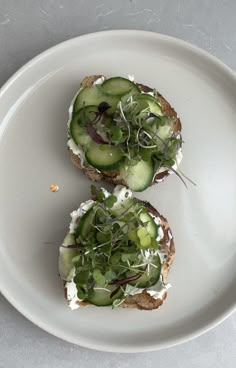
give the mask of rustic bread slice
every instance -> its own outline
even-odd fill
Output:
[[[163,239],[160,241],[161,249],[162,253],[165,254],[164,259],[162,264],[161,275],[162,282],[166,285],[168,275],[175,256],[175,246],[171,230],[168,222],[166,218],[161,215],[149,202],[141,201],[145,206],[150,213],[161,220],[160,225],[162,228],[164,235]],[[141,290],[140,293],[127,297],[120,306],[126,308],[134,308],[142,310],[151,310],[156,309],[162,305],[167,296],[167,292],[166,290],[160,298],[155,298],[150,295],[146,290]],[[82,307],[90,305],[88,302],[78,301],[77,304]],[[64,290],[65,294],[65,298],[67,299],[67,289],[65,286]]]
[[[103,180],[110,182],[116,185],[118,184],[125,185],[125,183],[119,175],[119,172],[114,172],[100,171],[93,167],[89,165],[82,165],[81,160],[79,156],[75,155],[71,149],[69,149],[70,157],[73,164],[78,168],[83,170],[87,177],[93,181],[97,182]],[[174,118],[174,133],[181,133],[181,123],[179,117],[174,109],[162,95],[159,92],[157,98],[160,103],[165,114],[169,117]],[[92,86],[95,81],[104,75],[93,75],[85,77],[81,83],[81,88]],[[152,184],[165,179],[169,175],[169,171],[166,170],[159,173],[157,173],[153,180]],[[137,84],[141,91],[146,92],[150,92],[154,90],[149,87],[139,83]]]

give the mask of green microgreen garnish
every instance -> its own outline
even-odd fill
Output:
[[[145,150],[153,150],[152,154],[162,154],[161,160],[161,164],[163,167],[170,158],[175,159],[176,153],[182,142],[180,134],[173,134],[173,128],[174,120],[166,116],[162,116],[155,114],[151,111],[151,107],[141,105],[140,107],[138,100],[136,100],[136,95],[130,97],[122,103],[122,99],[118,104],[118,108],[114,116],[114,120],[116,124],[122,131],[122,138],[126,138],[124,142],[120,142],[124,151],[128,159],[132,160],[133,152],[134,150],[137,160],[143,159],[143,155],[145,156]]]
[[[101,145],[101,150],[107,150],[107,145],[119,147],[123,157],[122,165],[131,166],[138,164],[141,160],[150,162],[151,167],[154,162],[154,169],[157,174],[161,168],[176,174],[186,186],[185,179],[195,185],[192,181],[179,170],[178,164],[178,155],[183,143],[180,131],[176,131],[177,120],[175,116],[166,115],[161,103],[159,95],[157,91],[153,89],[152,93],[141,93],[130,90],[127,94],[120,96],[115,110],[111,115],[111,106],[105,101],[101,102],[97,107],[97,111],[93,111],[96,106],[92,107],[83,105],[79,115],[79,124],[86,127],[88,133],[94,142]]]
[[[137,98],[139,94],[129,96],[126,101],[125,99],[119,102],[117,110],[114,115],[113,121],[120,130],[115,143],[120,145],[126,158],[126,165],[135,165],[141,160],[148,161],[152,160],[154,162],[156,173],[162,167],[169,169],[177,175],[186,186],[183,176],[188,180],[188,178],[179,171],[178,165],[176,159],[177,152],[181,148],[183,141],[179,132],[175,133],[174,128],[175,119],[165,115],[164,116],[153,113],[150,106],[140,106]],[[154,91],[154,97],[159,95]],[[172,167],[176,165],[176,169]],[[190,179],[189,181],[194,184]]]
[[[111,208],[113,207],[117,200],[117,197],[113,195],[110,195],[109,197],[104,200],[104,203],[106,207]]]
[[[152,263],[152,258],[150,254],[156,255],[156,251],[159,245],[152,233],[149,232],[151,218],[144,204],[135,198],[129,198],[119,204],[115,195],[107,195],[102,189],[98,189],[92,184],[91,189],[92,196],[96,199],[92,208],[85,213],[81,218],[78,227],[75,232],[76,244],[78,247],[79,254],[72,259],[75,270],[74,282],[76,283],[78,291],[78,297],[82,299],[89,299],[92,292],[99,290],[110,292],[114,307],[116,305],[122,292],[121,288],[131,282],[138,282],[142,275],[148,272]],[[149,255],[145,255],[146,249],[148,249]],[[154,262],[153,267],[160,267]],[[152,226],[157,226],[153,221]],[[116,294],[119,295],[116,299]]]

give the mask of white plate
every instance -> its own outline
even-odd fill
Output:
[[[236,308],[235,286],[236,282],[236,232],[235,219],[236,193],[235,189],[236,169],[235,161],[236,153],[236,78],[232,71],[210,55],[180,40],[157,34],[139,31],[110,31],[83,36],[70,40],[48,50],[31,61],[13,76],[2,89],[0,95],[0,204],[0,289],[9,301],[26,317],[45,330],[61,338],[80,345],[101,350],[123,352],[148,351],[174,345],[200,335],[224,319]],[[183,124],[184,150],[183,170],[197,183],[197,187],[190,186],[187,191],[177,177],[173,176],[157,186],[150,188],[138,196],[148,199],[168,218],[174,233],[177,247],[176,259],[170,275],[170,280],[173,286],[163,307],[153,312],[121,309],[85,308],[72,312],[67,308],[57,270],[58,246],[63,238],[69,221],[69,213],[89,196],[90,181],[70,163],[66,147],[66,130],[67,112],[70,101],[84,75],[100,73],[110,76],[134,74],[137,81],[157,88],[166,97],[179,113]],[[53,182],[61,187],[57,193],[50,192],[49,187]]]

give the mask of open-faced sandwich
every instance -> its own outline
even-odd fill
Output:
[[[167,291],[170,286],[167,282],[167,276],[175,254],[175,248],[172,234],[167,221],[151,204],[133,197],[132,192],[124,186],[117,185],[112,194],[104,189],[97,189],[92,185],[92,199],[81,204],[79,208],[71,213],[71,220],[68,232],[60,248],[59,259],[59,271],[65,290],[65,295],[71,309],[86,305],[131,307],[146,310],[156,309],[162,304],[167,295]]]
[[[181,135],[181,124],[176,112],[165,99],[156,90],[122,77],[106,78],[100,75],[96,75],[85,78],[82,82],[79,91],[73,100],[69,111],[68,134],[68,146],[72,161],[78,168],[83,169],[87,176],[94,181],[106,180],[115,184],[122,184],[134,191],[142,191],[154,183],[162,180],[172,172],[178,173],[178,167],[182,157],[181,146],[182,142]]]

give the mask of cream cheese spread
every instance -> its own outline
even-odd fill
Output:
[[[78,298],[77,293],[77,289],[76,285],[73,280],[71,281],[66,283],[65,287],[66,289],[67,298],[69,306],[72,310],[79,308],[79,306],[78,302],[82,301],[82,300]]]
[[[70,233],[74,233],[78,225],[77,222],[78,218],[82,217],[89,209],[93,206],[94,202],[93,200],[89,200],[81,204],[80,207],[78,209],[74,211],[70,214],[72,219],[69,226]]]

